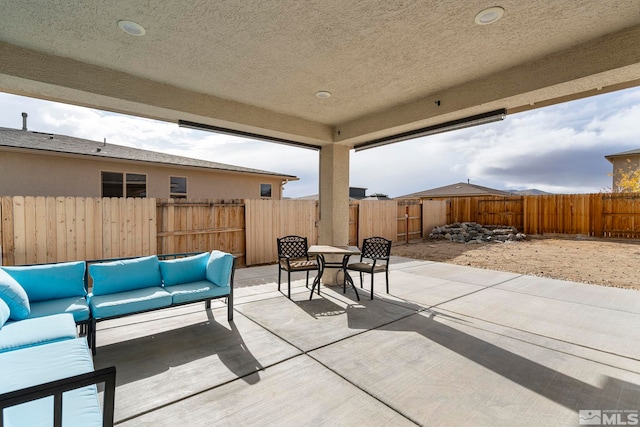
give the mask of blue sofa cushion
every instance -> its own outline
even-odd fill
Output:
[[[166,291],[161,287],[150,287],[115,294],[103,295],[90,295],[89,300],[92,316],[96,319],[106,318],[139,312],[170,306],[172,301],[171,294]]]
[[[101,295],[106,295],[146,288],[161,286],[162,282],[159,265],[158,256],[151,256],[110,262],[91,264],[89,267],[90,274],[93,279],[93,284],[92,293],[94,296]]]
[[[23,287],[27,294],[30,302],[34,302],[76,296],[85,296],[86,292],[84,280],[86,266],[84,261],[78,261],[53,264],[46,264],[29,266],[1,267]]]
[[[71,314],[58,314],[50,316],[28,319],[6,323],[0,332],[0,353],[28,347],[36,346],[51,342],[77,338],[77,331],[76,324]],[[4,358],[0,359],[4,364]]]
[[[209,253],[203,253],[198,255],[181,258],[160,261],[160,269],[164,286],[169,286],[205,280],[207,263],[209,259]]]
[[[219,286],[229,286],[233,263],[233,257],[231,254],[215,250],[211,252],[207,265],[206,274],[206,279]]]
[[[3,325],[9,320],[10,315],[10,311],[9,307],[4,300],[0,298],[0,329],[1,331]]]
[[[92,357],[84,338],[76,338],[38,346],[20,349],[2,354],[2,362],[0,366],[0,394],[60,379],[93,371]],[[62,423],[65,427],[81,426],[83,427],[102,426],[102,413],[96,386],[92,385],[64,393],[63,398]],[[53,415],[53,397],[47,397],[27,403],[8,408],[4,411],[4,419],[6,427],[41,426],[52,425]]]
[[[82,322],[88,320],[90,316],[90,310],[85,297],[75,296],[77,297],[71,297],[45,301],[35,302],[30,304],[31,311],[28,318],[36,318],[61,313],[68,313],[72,314],[76,323]]]
[[[14,320],[20,320],[26,318],[30,312],[30,307],[27,294],[23,288],[19,285],[17,281],[1,268],[0,269],[0,297],[8,306],[10,310],[10,318]]]
[[[207,280],[193,282],[170,286],[165,286],[164,289],[172,295],[172,300],[173,304],[177,304],[200,300],[208,298],[215,298],[229,294],[230,288],[229,286],[218,286]]]

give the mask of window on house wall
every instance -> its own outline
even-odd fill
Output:
[[[102,197],[123,197],[123,173],[107,172],[101,172],[102,190]]]
[[[102,190],[102,197],[146,197],[146,175],[129,173],[113,172],[105,172],[101,172]]]
[[[146,197],[146,175],[141,174],[137,174],[127,173],[126,176],[127,181],[126,184],[126,197]]]
[[[173,177],[173,175],[170,179],[170,198],[187,198],[187,177]]]
[[[272,196],[272,188],[271,184],[260,184],[260,193],[262,198],[271,198]]]

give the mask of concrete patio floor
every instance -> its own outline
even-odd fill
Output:
[[[389,295],[384,293],[384,275],[376,275],[375,300],[369,300],[367,278],[359,302],[351,289],[344,295],[341,287],[325,287],[310,300],[302,275],[296,276],[291,300],[277,290],[277,267],[273,265],[236,270],[235,322],[228,323],[224,303],[216,302],[209,311],[197,304],[98,323],[96,367],[117,366],[116,424],[122,426],[315,425],[346,426],[428,425],[465,426],[580,426],[579,411],[598,410],[603,423],[632,421],[640,409],[640,292],[401,258],[392,258]]]

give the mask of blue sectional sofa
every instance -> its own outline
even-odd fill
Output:
[[[169,307],[204,301],[205,307],[210,308],[211,299],[227,298],[227,316],[229,321],[233,321],[233,279],[235,268],[235,258],[230,254],[215,250],[210,253],[203,253],[191,256],[161,261],[157,256],[142,257],[89,264],[89,273],[93,281],[92,292],[88,294],[87,298],[91,313],[89,332],[90,346],[96,354],[96,322]]]
[[[53,425],[76,426],[113,426],[114,412],[115,382],[115,367],[94,371],[92,357],[86,338],[77,338],[77,327],[73,315],[69,313],[19,319],[24,316],[24,303],[4,286],[0,291],[0,426],[8,427]],[[103,406],[100,402],[96,385],[104,382]],[[6,284],[6,276],[0,282]]]
[[[212,299],[227,298],[227,320],[233,321],[233,280],[236,259],[230,254],[215,250],[210,253],[161,255],[165,260],[153,256],[113,260],[85,261],[30,266],[0,267],[0,427],[48,425],[60,426],[110,426],[114,423],[115,367],[94,371],[92,357],[96,349],[96,322],[167,307],[205,301],[205,307],[210,308]],[[96,385],[104,382],[103,408],[101,412]],[[78,326],[87,333],[86,339],[78,336]]]

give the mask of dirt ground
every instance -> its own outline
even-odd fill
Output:
[[[640,241],[593,238],[582,236],[558,237],[546,237],[534,236],[520,242],[464,244],[427,239],[422,242],[407,245],[399,244],[393,246],[392,255],[414,258],[489,269],[599,285],[634,289],[640,291]]]

